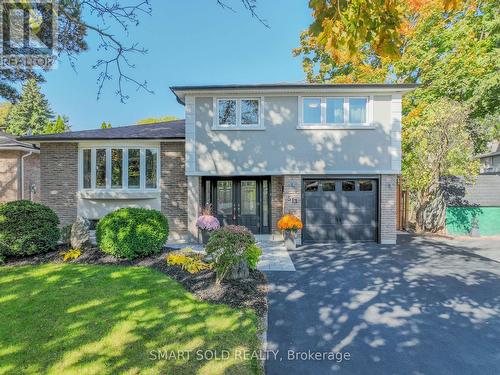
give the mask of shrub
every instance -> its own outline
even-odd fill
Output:
[[[0,205],[0,257],[11,256],[23,256],[47,252],[56,248],[60,235],[59,226],[59,219],[53,210],[42,204],[24,200],[5,203]]]
[[[133,259],[139,257],[161,252],[163,246],[168,238],[169,230],[168,222],[165,216],[159,211],[140,208],[122,208],[108,214],[99,221],[96,230],[96,238],[99,248],[104,252],[120,258]]]
[[[255,244],[251,244],[246,250],[245,257],[249,267],[252,269],[255,269],[262,253],[262,249]]]
[[[73,260],[78,258],[80,257],[82,253],[80,249],[69,249],[69,250],[62,252],[59,254],[63,257],[63,261],[65,262],[69,260]]]
[[[211,269],[212,265],[203,261],[203,254],[197,253],[189,248],[185,248],[178,251],[176,251],[169,253],[166,259],[168,266],[179,266],[184,270],[192,274],[197,273],[203,270]]]
[[[240,267],[242,263],[247,263],[247,249],[255,244],[255,239],[252,233],[246,227],[229,225],[213,231],[207,244],[206,249],[207,254],[211,255],[214,261],[214,268],[216,272],[218,282],[222,281],[234,268]]]

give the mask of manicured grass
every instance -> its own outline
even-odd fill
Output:
[[[163,274],[148,268],[65,264],[48,264],[37,266],[0,267],[0,373],[59,374],[252,374],[260,372],[257,360],[238,355],[245,350],[258,350],[259,344],[256,334],[258,320],[252,310],[238,311],[223,305],[215,305],[198,301],[180,285]],[[231,353],[228,359],[215,360],[199,359],[200,351],[216,351],[221,356]],[[191,351],[183,358],[158,359],[157,349],[169,355],[178,351]]]

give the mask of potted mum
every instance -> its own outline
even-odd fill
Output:
[[[302,229],[303,225],[299,218],[291,214],[287,214],[282,216],[279,220],[277,224],[278,228],[283,231],[284,234],[285,246],[287,250],[294,250],[296,247],[296,232]]]
[[[215,230],[220,228],[220,224],[218,219],[212,215],[211,205],[207,205],[203,210],[201,215],[197,218],[196,225],[199,230],[203,244],[207,244],[210,233]]]

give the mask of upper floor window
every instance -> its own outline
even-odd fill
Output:
[[[103,189],[112,190],[127,189],[131,190],[152,189],[157,189],[159,185],[159,161],[157,148],[127,147],[98,147],[82,149],[80,155],[80,169],[81,173],[80,184],[83,189]]]
[[[217,111],[216,121],[215,125],[219,127],[240,129],[260,127],[261,123],[260,118],[260,100],[257,98],[251,98],[233,99],[227,98],[229,99],[217,99],[216,103]]]
[[[368,124],[368,109],[369,99],[365,97],[304,97],[301,104],[302,114],[301,125],[306,127],[309,126],[323,126],[336,125],[340,126],[347,125],[364,125]]]

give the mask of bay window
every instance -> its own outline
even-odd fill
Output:
[[[128,188],[133,189],[140,189],[140,149],[129,149],[128,152]]]
[[[369,97],[303,97],[299,106],[301,112],[300,123],[300,127],[312,127],[316,126],[326,128],[330,126],[347,127],[352,125],[357,126],[369,125]]]
[[[91,147],[87,148],[83,148],[80,153],[80,185],[82,189],[111,190],[149,190],[158,189],[159,183],[159,164],[158,149],[149,147]]]
[[[111,151],[111,188],[118,188],[118,189],[123,187],[123,149],[117,149],[113,148]]]

